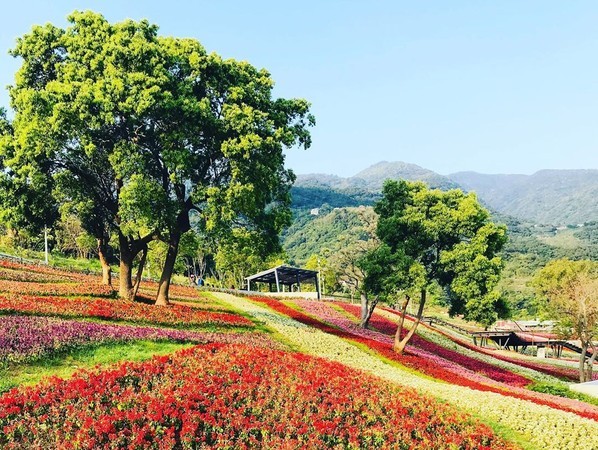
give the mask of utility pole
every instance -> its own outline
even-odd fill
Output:
[[[319,255],[317,259],[318,269],[318,280],[322,294],[323,295],[325,294],[324,289],[324,285],[322,281],[322,275],[320,263],[320,258]]]

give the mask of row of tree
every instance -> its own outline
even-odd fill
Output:
[[[38,26],[19,39],[12,55],[23,60],[9,91],[14,118],[10,121],[3,111],[0,120],[1,205],[0,218],[5,227],[14,230],[52,226],[60,215],[77,217],[85,231],[96,239],[98,255],[103,267],[103,283],[112,283],[108,255],[111,236],[118,242],[120,297],[134,299],[150,241],[159,240],[167,246],[156,303],[168,303],[169,286],[182,236],[189,231],[193,220],[197,234],[226,244],[232,237],[251,241],[256,255],[264,255],[279,249],[278,232],[290,222],[290,189],[295,177],[284,165],[283,148],[299,145],[308,148],[311,142],[308,128],[315,124],[306,100],[276,98],[272,96],[273,82],[268,72],[239,61],[225,60],[215,54],[208,54],[197,40],[158,36],[158,28],[146,21],[111,24],[94,12],[75,12],[69,16],[70,26],[64,29],[50,25]],[[139,257],[139,271],[134,279],[133,262]]]

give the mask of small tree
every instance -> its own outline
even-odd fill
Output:
[[[320,288],[323,293],[332,294],[337,289],[337,278],[335,273],[328,258],[330,253],[329,249],[324,249],[318,254],[312,254],[305,263],[305,268],[310,270],[319,271],[319,278]]]
[[[593,261],[571,261],[567,259],[550,261],[535,277],[533,283],[542,298],[542,305],[551,317],[558,321],[558,328],[563,336],[570,339],[579,339],[581,344],[581,352],[579,362],[579,381],[583,382],[592,380],[593,364],[597,355],[595,340],[598,334],[598,263]],[[591,356],[587,355],[589,349],[593,350]]]
[[[377,216],[372,208],[359,207],[355,209],[360,225],[350,230],[350,233],[339,235],[340,249],[329,256],[330,265],[336,276],[338,283],[349,290],[352,302],[355,294],[360,294],[362,306],[361,326],[365,328],[378,301],[377,297],[370,298],[364,287],[365,271],[362,258],[379,245],[379,241],[376,235]]]
[[[465,319],[486,323],[491,323],[506,312],[502,299],[494,289],[498,281],[502,267],[502,260],[496,256],[506,242],[506,228],[491,223],[488,211],[481,206],[474,193],[465,194],[460,190],[441,191],[428,189],[424,183],[388,180],[384,185],[382,199],[374,206],[378,217],[377,234],[382,244],[371,252],[364,261],[366,272],[365,286],[367,291],[384,299],[397,301],[400,295],[404,295],[402,318],[395,337],[394,349],[400,354],[414,333],[422,317],[428,292],[436,284],[443,288],[449,304],[451,314],[463,314]],[[402,326],[408,304],[413,295],[418,295],[420,299],[415,323],[405,337],[401,339]]]

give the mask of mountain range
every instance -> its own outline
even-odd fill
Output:
[[[350,177],[346,178],[325,174],[298,175],[293,192],[295,208],[312,208],[327,204],[333,207],[356,206],[360,204],[372,204],[379,196],[385,179],[421,180],[431,187],[445,190],[455,188],[476,192],[481,201],[492,211],[512,216],[522,221],[554,225],[573,225],[598,220],[598,170],[591,169],[569,170],[541,170],[531,175],[511,174],[482,174],[474,172],[459,172],[445,176],[419,166],[403,162],[388,162],[384,161],[373,165]]]

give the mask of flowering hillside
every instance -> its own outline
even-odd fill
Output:
[[[119,301],[105,294],[84,274],[71,274],[50,268],[1,263],[0,276],[0,376],[13,377],[48,359],[75,358],[85,348],[108,349],[110,344],[143,341],[196,344],[172,354],[138,362],[123,362],[110,366],[82,365],[89,368],[66,378],[48,378],[33,386],[22,386],[0,394],[0,448],[333,448],[508,449],[512,448],[575,449],[598,449],[598,407],[576,400],[535,392],[528,389],[534,382],[557,382],[566,369],[518,365],[516,358],[499,359],[450,334],[423,326],[403,356],[396,355],[391,348],[397,318],[393,311],[379,310],[372,318],[372,330],[363,330],[357,325],[358,308],[354,305],[317,301],[235,297],[227,294],[200,294],[195,288],[179,286],[174,289],[175,304],[163,308],[146,303],[158,287],[151,283],[142,284],[144,303]],[[499,424],[499,435],[491,428]]]

